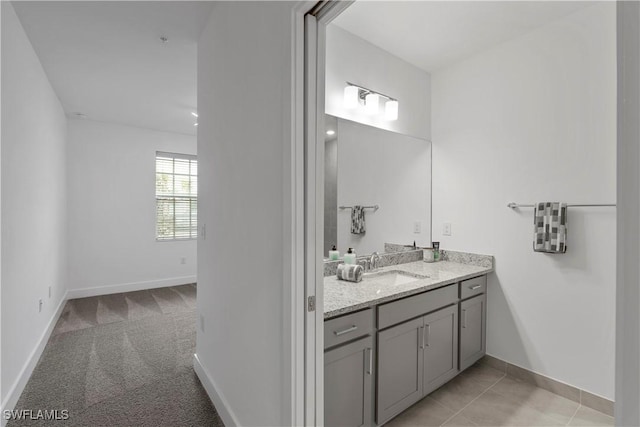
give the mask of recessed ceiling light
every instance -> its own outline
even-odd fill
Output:
[[[191,112],[192,115],[197,118],[198,116],[199,115],[195,112]]]
[[[331,130],[329,130],[325,133],[330,136],[331,136],[335,134],[335,131]]]

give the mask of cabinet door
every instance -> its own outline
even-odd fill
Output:
[[[486,353],[486,293],[460,303],[460,369],[463,370],[474,364],[477,361]]]
[[[423,335],[423,317],[387,329],[378,333],[378,350],[377,423],[381,425],[417,401],[422,397],[422,369],[423,365],[421,344]]]
[[[424,348],[423,391],[425,395],[433,391],[457,375],[458,371],[458,306],[457,304],[430,314],[424,317],[424,335],[423,344]]]
[[[325,372],[324,396],[325,405],[324,412],[325,426],[342,426],[355,427],[372,425],[373,405],[373,383],[372,379],[373,373],[373,337],[369,336],[349,344],[344,345],[325,352]]]

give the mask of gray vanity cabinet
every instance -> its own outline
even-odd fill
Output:
[[[485,293],[460,302],[460,370],[466,369],[483,357],[486,351],[486,306],[487,298]]]
[[[368,336],[354,342],[326,351],[324,356],[325,384],[324,402],[325,426],[341,426],[356,427],[372,425],[373,405],[373,372],[374,367],[373,352],[373,336]]]
[[[424,335],[423,330],[424,323],[423,318],[418,318],[387,329],[378,333],[378,365],[377,412],[377,423],[380,425],[421,399],[423,395],[423,353],[421,348]]]
[[[427,315],[387,329],[378,333],[378,368],[377,423],[381,425],[457,375],[458,371],[458,305],[453,305]]]
[[[424,327],[423,332],[425,336],[424,341],[423,395],[427,395],[456,376],[458,372],[458,305],[453,305],[424,317]]]

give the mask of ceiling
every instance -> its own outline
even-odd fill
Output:
[[[197,107],[197,39],[211,11],[212,2],[168,1],[76,1],[67,2],[45,1],[40,2],[14,1],[13,5],[25,30],[66,113],[73,118],[77,112],[84,114],[90,119],[187,134],[196,134],[195,119],[191,114]],[[160,39],[161,35],[169,38],[165,44]]]
[[[552,21],[595,3],[579,1],[357,1],[333,21],[334,24],[400,58],[428,72],[444,67],[471,55],[531,31]]]

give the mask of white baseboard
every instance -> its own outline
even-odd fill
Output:
[[[69,289],[67,292],[67,298],[72,299],[127,292],[143,290],[187,284],[196,282],[196,276],[184,276],[165,279],[121,284],[75,289]]]
[[[0,425],[3,427],[8,423],[4,416],[4,411],[14,409],[43,352],[47,343],[56,324],[68,299],[67,293],[65,293],[48,324],[45,330],[38,341],[36,346],[27,359],[17,379],[10,389],[5,400],[0,407]]]
[[[226,427],[236,427],[240,425],[235,414],[231,411],[225,398],[219,391],[215,383],[204,366],[203,367],[199,360],[197,354],[194,354],[194,361],[193,363],[195,371],[210,399],[214,405],[217,412]]]

